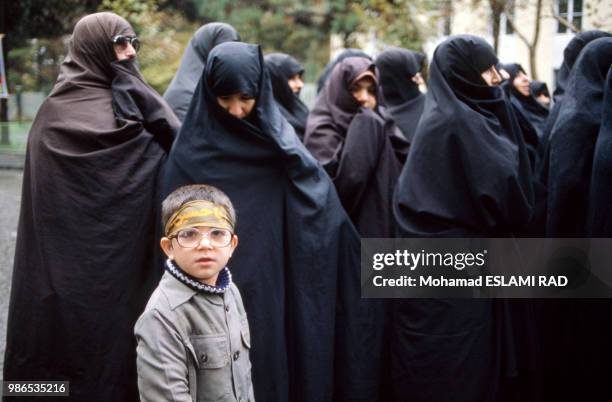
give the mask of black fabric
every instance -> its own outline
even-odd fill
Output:
[[[596,39],[604,37],[611,36],[612,34],[602,31],[592,30],[576,34],[568,44],[564,50],[564,56],[562,64],[557,75],[555,89],[553,93],[553,105],[543,133],[541,141],[542,145],[541,149],[544,151],[547,145],[550,134],[559,114],[559,112],[565,93],[566,88],[570,73],[579,55],[584,47],[590,42]]]
[[[307,107],[301,100],[298,95],[292,91],[288,84],[288,79],[297,74],[302,75],[304,70],[302,66],[292,57],[288,55],[280,53],[273,53],[265,56],[265,62],[270,76],[274,97],[282,114],[292,126],[299,138],[303,141],[304,137],[306,123],[309,111]]]
[[[612,60],[612,38],[600,38],[589,43],[581,52],[570,74],[564,99],[550,137],[546,170],[548,187],[547,206],[546,235],[553,237],[580,237],[586,234],[586,217],[595,143],[600,129],[603,112],[603,100],[605,79]]]
[[[240,237],[240,243],[228,265],[243,296],[252,336],[251,360],[255,398],[264,401],[318,401],[369,400],[372,380],[367,368],[379,359],[375,351],[369,349],[368,338],[374,330],[369,302],[359,300],[359,237],[342,208],[330,179],[300,141],[277,107],[259,46],[231,42],[222,44],[212,50],[184,123],[168,161],[164,176],[165,194],[184,184],[203,183],[214,185],[228,194],[237,211],[237,233]],[[220,81],[225,83],[224,89],[233,92],[258,88],[254,111],[245,119],[235,118],[217,104],[214,89]]]
[[[493,49],[481,38],[467,35],[452,36],[436,48],[430,68],[430,78],[424,111],[413,140],[408,158],[400,176],[395,195],[394,210],[402,235],[408,237],[468,237],[507,236],[520,231],[530,219],[533,201],[528,155],[513,114],[500,87],[488,87],[479,74],[497,62]],[[535,342],[529,335],[533,326],[528,302],[496,300],[439,299],[435,300],[406,300],[395,303],[391,341],[392,347],[395,401],[403,401],[408,394],[411,401],[464,402],[512,400],[511,395],[522,394],[524,398],[515,400],[531,401],[526,388],[534,368],[531,364]]]
[[[384,121],[385,115],[378,106],[373,110],[361,107],[350,91],[351,84],[365,72],[374,73],[374,65],[370,60],[360,57],[350,57],[340,62],[333,71],[328,82],[317,98],[315,105],[309,117],[306,130],[305,144],[312,153],[325,167],[332,178],[344,206],[362,237],[389,237],[395,234],[395,224],[391,207],[393,190],[401,168],[401,160],[395,150],[393,137],[402,137],[393,123]]]
[[[507,72],[508,71],[510,75],[510,79],[504,85],[506,91],[509,95],[513,106],[524,116],[536,131],[538,139],[542,137],[546,122],[549,112],[547,108],[539,103],[533,94],[526,96],[520,93],[512,83],[519,71],[525,73],[521,65],[517,64],[504,65]]]
[[[605,135],[600,145],[599,136],[605,133],[605,122],[610,115],[605,93],[609,83],[606,79],[612,59],[612,40],[607,33],[595,31],[578,34],[567,47],[560,77],[562,92],[556,91],[555,105],[549,121],[552,129],[540,173],[542,179],[548,181],[548,208],[546,234],[553,237],[609,236],[605,231],[607,204],[601,209],[600,189],[610,186],[609,182],[601,181],[606,157],[597,151],[605,149]],[[612,344],[608,341],[612,336],[612,305],[609,300],[547,300],[538,302],[538,320],[539,332],[542,339],[542,358],[545,375],[544,382],[546,391],[544,401],[567,402],[581,400],[600,402],[612,400],[612,394],[609,379],[612,375]],[[592,215],[597,217],[589,221],[588,206]]]
[[[593,237],[612,237],[612,197],[612,85],[612,67],[608,72],[604,88],[604,93],[602,107],[602,116],[601,123],[595,146],[593,168],[591,178],[591,183],[589,197],[589,212],[587,233]]]
[[[151,264],[158,243],[155,237],[155,225],[158,220],[156,197],[158,172],[165,154],[158,142],[169,144],[179,123],[161,97],[145,83],[132,60],[113,63],[111,38],[118,34],[134,35],[125,19],[110,13],[97,13],[81,19],[75,27],[67,58],[60,68],[60,77],[53,91],[41,106],[29,134],[10,303],[4,371],[3,379],[15,381],[70,381],[70,396],[64,400],[88,402],[133,402],[138,400],[133,327],[163,271]],[[4,401],[40,401],[40,397],[5,397]],[[142,127],[159,127],[151,134]]]
[[[164,95],[164,97],[179,119],[183,121],[196,87],[199,81],[206,62],[207,57],[212,48],[219,44],[230,41],[240,41],[240,36],[230,24],[216,22],[207,24],[199,28],[194,34],[187,45],[181,60],[179,68]]]
[[[530,84],[530,88],[534,97],[538,97],[542,95],[543,95],[550,98],[551,96],[546,83],[538,80],[532,80]]]
[[[380,107],[370,109],[361,107],[350,91],[350,86],[365,73],[376,74],[372,61],[362,57],[348,57],[337,64],[324,88],[319,94],[307,123],[305,144],[312,153],[325,167],[332,179],[344,207],[362,237],[392,237],[397,233],[392,212],[392,196],[402,164],[401,156],[394,147],[394,142],[403,146],[405,142],[397,128]],[[370,360],[365,369],[372,382],[367,389],[361,386],[361,399],[369,401],[389,401],[390,359],[388,346],[389,304],[386,300],[369,301],[370,311],[374,313],[369,318],[368,341],[367,350],[378,358]]]
[[[400,48],[390,48],[381,53],[376,59],[376,63],[380,76],[380,86],[382,90],[382,97],[387,110],[404,135],[409,143],[412,139],[424,107],[425,96],[421,93],[417,84],[411,78],[421,71],[424,58],[421,54]]]
[[[532,94],[526,96],[520,93],[513,83],[519,72],[526,74],[521,65],[517,64],[505,64],[501,67],[508,72],[510,77],[502,84],[502,86],[515,112],[519,126],[528,149],[530,161],[533,171],[536,169],[538,150],[549,112],[547,108],[541,105]]]
[[[553,128],[557,120],[565,96],[565,92],[570,73],[579,55],[585,46],[590,42],[596,39],[611,36],[606,32],[593,30],[580,33],[573,38],[566,47],[564,51],[564,60],[557,76],[556,88],[554,92],[554,102],[548,118],[546,124],[542,137],[540,139],[540,144],[536,161],[536,175],[539,186],[542,190],[537,192],[537,204],[538,206],[534,223],[534,227],[540,228],[535,235],[540,236],[544,236],[546,232],[547,208],[547,194],[550,159],[549,139]]]
[[[327,64],[324,70],[321,74],[317,81],[317,94],[322,90],[330,75],[335,66],[340,62],[346,58],[351,57],[363,57],[371,60],[370,56],[360,49],[348,48],[340,53],[335,59]]]

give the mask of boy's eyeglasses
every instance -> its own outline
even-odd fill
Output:
[[[123,35],[117,35],[112,38],[112,43],[118,46],[122,49],[120,50],[125,50],[125,48],[127,48],[128,43],[132,45],[135,51],[138,52],[140,48],[140,42],[138,38],[134,36],[134,37]]]
[[[228,247],[231,242],[233,234],[230,230],[219,228],[210,228],[205,231],[200,230],[196,228],[188,228],[180,230],[175,234],[167,237],[171,239],[175,237],[179,245],[184,248],[193,248],[197,246],[201,243],[203,237],[207,238],[212,246],[218,248]]]

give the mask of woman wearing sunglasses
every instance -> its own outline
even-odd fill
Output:
[[[76,25],[55,87],[40,108],[29,134],[10,306],[4,372],[4,379],[14,381],[40,380],[69,381],[71,401],[129,402],[138,400],[133,327],[160,275],[151,267],[155,239],[157,174],[165,155],[162,142],[170,143],[179,123],[161,97],[146,84],[135,63],[135,54],[139,46],[133,30],[126,20],[112,13],[97,13],[82,18]],[[16,398],[27,402],[28,397]]]

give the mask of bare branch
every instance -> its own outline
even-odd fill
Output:
[[[516,35],[523,41],[528,48],[531,48],[531,44],[530,42],[525,35],[524,35],[518,30],[513,18],[510,14],[510,13],[505,10],[504,9],[504,14],[506,17],[507,22],[511,27]]]
[[[555,9],[554,4],[551,4],[550,9],[551,13],[551,17],[557,21],[561,24],[575,33],[578,33],[582,30],[578,28],[569,21],[558,14]]]

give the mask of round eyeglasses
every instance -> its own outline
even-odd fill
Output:
[[[123,50],[127,47],[128,43],[132,45],[135,51],[138,52],[140,48],[140,42],[138,38],[134,36],[135,37],[123,35],[117,35],[112,38],[112,42],[113,44],[118,46]]]
[[[180,229],[175,235],[168,236],[169,239],[176,238],[179,245],[184,248],[193,248],[199,245],[204,237],[208,239],[211,246],[218,248],[221,248],[229,246],[231,242],[233,234],[230,230],[219,228],[209,228],[206,230],[202,230],[195,228]]]

